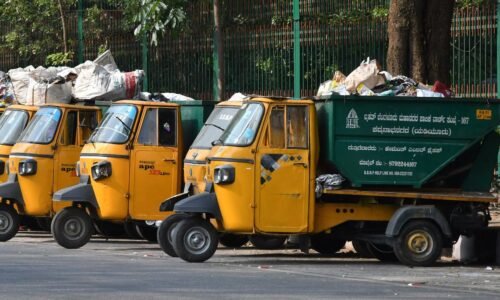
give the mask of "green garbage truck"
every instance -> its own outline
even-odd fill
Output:
[[[188,262],[201,262],[210,258],[217,248],[218,232],[245,234],[298,235],[303,248],[311,248],[322,254],[334,253],[349,239],[370,248],[380,260],[397,260],[410,266],[426,266],[434,263],[440,256],[442,248],[451,246],[460,234],[466,234],[489,226],[489,204],[497,199],[489,192],[496,163],[500,137],[495,130],[500,120],[500,102],[496,100],[389,97],[336,97],[325,100],[296,100],[277,98],[255,98],[245,103],[208,157],[208,175],[214,183],[213,191],[192,196],[170,204],[177,219],[168,238],[179,257]]]

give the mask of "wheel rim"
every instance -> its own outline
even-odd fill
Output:
[[[69,239],[74,240],[79,239],[82,235],[83,237],[84,229],[84,222],[80,218],[75,217],[68,219],[64,224],[64,230],[65,236]]]
[[[1,232],[5,232],[9,230],[12,226],[13,222],[12,218],[9,214],[2,211],[1,213],[0,211],[0,230]]]
[[[407,241],[407,246],[410,251],[414,254],[421,256],[427,255],[428,253],[432,252],[434,245],[433,240],[429,233],[421,230],[412,231],[408,236]]]
[[[210,242],[211,240],[209,232],[203,227],[196,226],[190,229],[185,233],[184,238],[184,243],[188,251],[194,254],[201,254],[205,252],[210,246]]]

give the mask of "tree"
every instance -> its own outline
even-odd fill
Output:
[[[71,60],[72,52],[68,50],[70,41],[68,40],[66,30],[66,21],[64,13],[74,4],[76,0],[60,0],[56,1],[48,0],[5,0],[0,3],[0,20],[8,25],[9,30],[2,38],[2,44],[0,46],[16,52],[23,59],[32,63],[36,62],[43,63],[37,59],[43,58],[48,54],[59,54],[52,57],[57,57],[67,61]]]
[[[451,57],[450,52],[451,24],[455,0],[392,0],[389,9],[388,29],[389,43],[387,59],[387,69],[393,74],[401,74],[409,76],[418,81],[432,83],[437,80],[446,84],[450,84],[450,73]]]
[[[130,0],[126,1],[118,0],[107,0],[112,4],[123,10],[126,18],[126,22],[135,27],[133,34],[140,37],[146,35],[148,36],[152,45],[157,45],[159,36],[164,33],[168,29],[176,29],[185,21],[186,17],[185,7],[189,1],[185,0]]]

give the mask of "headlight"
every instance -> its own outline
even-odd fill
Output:
[[[95,163],[91,168],[92,178],[97,181],[111,176],[112,172],[111,163],[107,161],[100,161],[102,162]]]
[[[229,184],[234,182],[235,178],[235,170],[233,166],[231,165],[224,165],[222,166],[216,167],[214,170],[214,182],[217,184]]]
[[[80,161],[77,161],[75,171],[77,177],[80,177]]]
[[[36,160],[30,159],[28,159],[20,162],[18,168],[19,175],[24,176],[32,175],[36,174],[37,170],[37,164]]]

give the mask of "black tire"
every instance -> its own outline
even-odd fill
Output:
[[[163,220],[157,232],[157,237],[158,243],[163,251],[168,255],[172,257],[179,257],[175,251],[173,244],[173,239],[172,232],[175,226],[182,220],[190,216],[183,214],[173,214]]]
[[[359,256],[363,258],[372,258],[374,257],[370,250],[370,247],[366,241],[357,240],[353,240],[352,243],[354,249]]]
[[[424,220],[413,220],[415,221],[410,221],[404,225],[399,235],[395,238],[394,245],[394,251],[396,256],[399,260],[402,263],[409,266],[428,266],[434,264],[440,256],[443,248],[443,238],[440,230],[432,222]]]
[[[146,224],[136,224],[136,229],[140,237],[143,239],[153,243],[157,243],[157,227],[153,225],[151,226],[150,226]]]
[[[259,234],[255,234],[257,235],[251,235],[249,238],[250,242],[254,245],[255,248],[260,249],[272,250],[273,249],[278,249],[283,247],[286,240],[286,236],[275,236]]]
[[[135,224],[133,221],[126,221],[123,223],[123,227],[126,234],[128,238],[133,239],[142,239],[137,231]]]
[[[398,260],[396,256],[392,247],[386,244],[378,243],[366,242],[366,245],[372,257],[374,257],[383,262],[397,262]]]
[[[222,233],[219,237],[219,242],[224,246],[230,248],[239,248],[243,246],[248,243],[249,239],[247,235],[243,235],[226,233]]]
[[[0,204],[0,242],[4,242],[9,240],[13,238],[17,234],[19,227],[20,218],[16,210],[12,206],[8,205]]]
[[[38,226],[41,230],[41,231],[50,232],[51,230],[51,218],[43,217],[36,217],[35,220]]]
[[[185,218],[178,223],[172,233],[173,243],[175,251],[180,258],[188,262],[203,262],[213,256],[217,248],[218,242],[218,234],[212,224],[205,220],[200,218]]]
[[[87,244],[90,239],[93,232],[93,225],[90,216],[82,209],[75,207],[67,207],[57,213],[53,218],[51,226],[53,236],[57,243],[61,246],[68,249],[74,249],[79,248]]]
[[[322,233],[311,236],[310,242],[311,240],[311,248],[321,254],[326,255],[332,255],[336,253],[345,246],[346,240],[336,238],[329,234]]]

